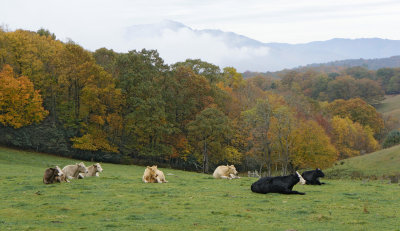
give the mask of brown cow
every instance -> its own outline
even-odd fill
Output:
[[[57,166],[54,167],[56,168],[50,168],[46,169],[43,178],[43,183],[48,184],[50,184],[58,182],[58,183],[62,182],[62,178],[65,177],[65,176],[62,170]]]

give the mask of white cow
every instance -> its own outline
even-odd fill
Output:
[[[87,166],[88,173],[84,174],[85,173],[79,173],[79,174],[78,178],[81,179],[85,177],[88,177],[95,176],[99,177],[99,173],[103,171],[103,170],[100,164],[98,163],[92,165],[88,167]]]
[[[221,165],[216,168],[213,174],[213,177],[217,179],[221,179],[219,178],[226,179],[230,179],[239,178],[241,177],[237,176],[238,172],[237,172],[235,167],[233,166],[235,165],[227,165],[225,166]]]
[[[69,165],[65,166],[62,170],[64,173],[67,179],[71,179],[76,178],[78,177],[79,173],[88,173],[88,170],[82,161],[81,163],[73,165]]]

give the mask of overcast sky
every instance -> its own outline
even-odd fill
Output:
[[[57,38],[64,41],[69,38],[88,49],[92,51],[101,47],[117,49],[119,42],[118,38],[132,25],[157,23],[163,20],[173,20],[184,24],[194,29],[217,29],[237,33],[264,42],[302,43],[327,40],[334,38],[368,38],[375,37],[400,40],[400,0],[394,0],[246,0],[127,0],[10,0],[0,0],[0,23],[12,30],[19,29],[37,30],[41,28],[45,28],[56,34]]]

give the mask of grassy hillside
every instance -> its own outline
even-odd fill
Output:
[[[400,94],[398,95],[386,95],[384,100],[376,107],[379,112],[385,115],[390,115],[395,118],[397,118],[400,122]],[[400,123],[399,126],[397,127],[400,127]]]
[[[389,148],[381,150],[376,152],[348,159],[337,162],[334,167],[325,171],[329,176],[334,178],[337,177],[375,177],[380,178],[384,176],[389,176],[400,175],[400,145]]]
[[[62,166],[77,162],[70,159],[4,148],[0,148],[0,230],[291,230],[400,230],[400,197],[398,197],[399,185],[374,181],[366,182],[351,180],[324,180],[327,185],[319,186],[296,185],[294,189],[306,193],[306,195],[257,194],[250,192],[250,185],[257,179],[244,177],[236,180],[215,180],[210,175],[167,169],[163,169],[169,183],[165,184],[145,184],[140,181],[145,167],[121,165],[102,164],[104,171],[100,177],[86,178],[82,180],[74,180],[70,183],[43,185],[42,180],[44,169],[55,164]]]

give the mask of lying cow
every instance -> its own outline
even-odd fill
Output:
[[[69,165],[65,166],[62,170],[64,173],[66,178],[69,179],[77,178],[80,172],[81,173],[87,174],[88,172],[87,168],[86,167],[82,161],[81,163],[73,165]]]
[[[156,175],[155,176],[158,183],[166,183],[169,181],[166,181],[165,177],[163,172],[157,168],[157,166],[155,166],[156,168],[155,173]]]
[[[227,165],[225,166],[221,165],[216,168],[213,174],[213,177],[217,179],[221,179],[219,178],[226,179],[230,179],[239,178],[241,177],[237,176],[238,172],[237,172],[235,167],[233,166],[235,165]]]
[[[287,176],[267,177],[262,178],[257,181],[251,185],[251,188],[252,192],[265,194],[268,193],[273,193],[292,194],[296,194],[305,195],[305,193],[300,192],[292,190],[295,184],[296,185],[300,180],[301,184],[305,184],[305,181],[300,174],[296,171],[296,173]]]
[[[50,168],[46,169],[43,178],[43,183],[48,184],[50,184],[58,182],[58,183],[62,182],[62,179],[61,179],[64,175],[63,171],[58,167],[60,166],[55,166],[55,168]]]
[[[166,181],[164,174],[161,170],[158,169],[156,165],[154,165],[151,167],[147,166],[144,172],[142,179],[144,183],[166,183],[169,181]]]
[[[79,173],[78,178],[81,179],[85,177],[97,176],[98,177],[100,172],[104,171],[103,170],[100,164],[98,163],[92,165],[88,167],[87,168],[88,171],[85,175],[85,173]]]
[[[155,183],[157,182],[156,175],[157,166],[151,166],[153,167],[147,166],[144,172],[142,179],[144,183]]]
[[[302,177],[306,180],[306,184],[311,185],[321,185],[326,183],[321,183],[319,180],[320,177],[324,177],[325,176],[321,169],[317,168],[316,170],[306,171],[302,173]]]

